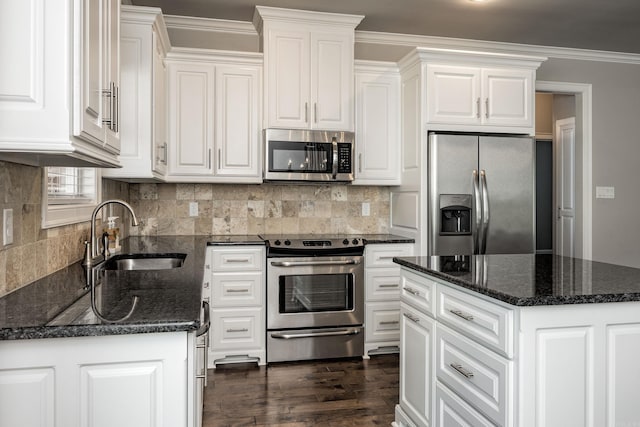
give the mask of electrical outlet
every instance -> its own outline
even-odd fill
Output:
[[[13,209],[4,209],[3,212],[3,245],[8,245],[13,243]]]
[[[596,186],[596,198],[601,199],[614,199],[615,197],[615,187]]]
[[[198,202],[190,202],[189,205],[189,216],[192,217],[197,217],[198,215]]]
[[[362,205],[362,216],[369,216],[370,214],[370,203],[368,202],[363,202]]]

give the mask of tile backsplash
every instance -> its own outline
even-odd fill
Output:
[[[143,220],[143,225],[130,233],[144,235],[201,234],[277,234],[282,233],[299,234],[342,233],[387,233],[389,228],[389,191],[388,187],[357,186],[337,184],[325,185],[258,184],[254,185],[192,184],[130,184],[130,201],[139,219]],[[189,216],[189,204],[197,202],[198,216]],[[364,202],[369,204],[369,216],[362,216]]]
[[[13,209],[14,243],[3,247],[0,240],[0,297],[10,292],[60,269],[82,258],[84,249],[83,243],[90,235],[88,217],[87,222],[46,229],[41,229],[42,217],[42,189],[44,168],[28,166],[6,162],[0,162],[0,213],[5,209]],[[102,183],[103,199],[112,198],[128,199],[129,184],[103,179]]]

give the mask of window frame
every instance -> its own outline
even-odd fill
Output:
[[[48,184],[49,168],[43,168],[42,191],[42,229],[46,229],[90,221],[91,214],[102,198],[102,183],[101,170],[95,167],[95,181],[93,197],[89,200],[83,198],[76,201],[72,198],[68,199],[54,199],[49,197],[48,190]]]

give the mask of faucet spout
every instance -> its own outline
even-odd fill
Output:
[[[90,221],[91,229],[90,243],[91,249],[91,259],[89,262],[85,261],[86,266],[92,263],[93,259],[99,257],[98,240],[96,237],[96,222],[97,214],[100,209],[106,205],[111,204],[118,204],[122,206],[128,210],[132,218],[132,226],[138,226],[139,223],[135,214],[132,208],[126,201],[115,199],[104,201],[96,206],[92,213]]]

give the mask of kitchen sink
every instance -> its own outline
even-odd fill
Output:
[[[138,253],[136,254],[127,254],[117,255],[110,258],[102,265],[102,269],[107,270],[160,270],[178,268],[182,266],[187,254],[179,253]]]

